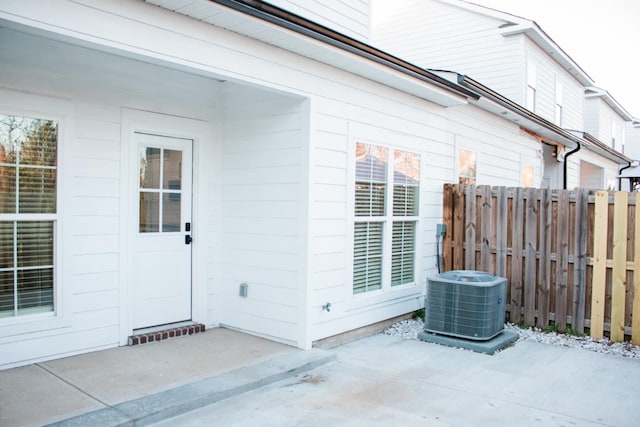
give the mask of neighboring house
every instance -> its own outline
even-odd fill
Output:
[[[594,82],[584,70],[533,21],[506,13],[459,0],[399,0],[394,13],[372,30],[372,41],[381,48],[426,68],[452,70],[469,76],[539,116],[565,129],[588,132],[616,151],[591,150],[592,144],[583,144],[585,149],[570,155],[566,180],[559,176],[555,163],[559,160],[564,161],[564,153],[558,153],[553,140],[542,140],[548,144],[544,156],[545,168],[543,186],[558,188],[588,187],[601,189],[615,187],[620,167],[627,164],[622,148],[624,143],[624,122],[631,118],[607,93],[593,89]]]
[[[131,335],[148,327],[185,321],[232,328],[302,348],[310,348],[316,341],[411,312],[423,306],[425,278],[436,271],[436,224],[442,221],[442,185],[460,180],[499,185],[540,185],[543,179],[542,139],[554,140],[558,154],[577,149],[580,139],[466,77],[435,74],[360,42],[363,19],[344,19],[343,2],[306,2],[308,16],[328,16],[354,38],[258,0],[160,0],[148,1],[71,0],[21,1],[0,4],[0,222],[0,369],[125,344]]]

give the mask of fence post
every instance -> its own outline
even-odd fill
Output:
[[[593,246],[594,250],[593,263],[592,295],[590,335],[597,339],[603,338],[604,326],[605,298],[606,270],[607,248],[608,208],[608,192],[604,191],[597,191],[595,198],[594,229],[594,241]]]
[[[447,271],[451,270],[452,262],[452,238],[456,231],[453,227],[453,217],[455,209],[453,190],[454,184],[444,184],[443,193],[443,222],[446,226],[446,230],[445,234],[442,238],[442,271]]]
[[[566,330],[567,304],[568,259],[569,212],[569,195],[568,191],[564,190],[559,192],[558,204],[557,229],[557,250],[556,273],[555,317],[555,321],[559,326],[559,330],[563,332]]]

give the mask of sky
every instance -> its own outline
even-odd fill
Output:
[[[640,30],[640,0],[469,0],[470,2],[516,15],[536,22],[595,82],[595,86],[605,89],[635,118],[640,118]],[[376,0],[375,5],[384,2],[384,7],[391,7],[395,0]]]

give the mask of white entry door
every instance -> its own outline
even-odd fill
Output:
[[[191,268],[192,162],[192,140],[135,132],[137,180],[134,184],[136,188],[136,224],[134,232],[132,265],[133,329],[159,325],[191,319]]]

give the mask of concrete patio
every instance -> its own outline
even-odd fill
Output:
[[[472,425],[476,426],[551,425],[585,425],[636,426],[640,387],[640,360],[600,354],[528,341],[520,342],[492,356],[418,341],[378,334],[329,350],[301,350],[225,329],[213,329],[201,334],[131,347],[123,347],[0,371],[0,425],[12,426],[59,425],[143,425],[310,426]]]

